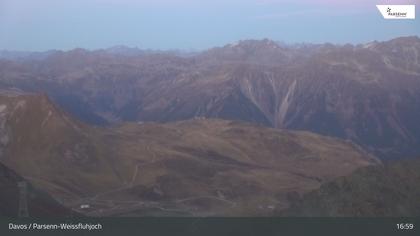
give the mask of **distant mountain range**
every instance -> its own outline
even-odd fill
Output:
[[[0,178],[0,185],[12,189],[0,209],[10,215],[17,208],[6,208],[16,194],[15,184],[25,178],[35,195],[39,194],[47,212],[73,212],[93,216],[268,216],[276,215],[321,216],[418,216],[418,159],[420,152],[420,39],[416,37],[403,37],[384,42],[373,42],[361,45],[306,44],[286,45],[269,40],[246,40],[197,53],[143,50],[121,46],[100,50],[75,49],[70,51],[52,51],[36,53],[0,52],[0,170],[13,178]],[[392,205],[393,200],[405,203]]]
[[[53,51],[37,60],[0,60],[0,86],[4,88],[19,88],[26,91],[46,93],[66,110],[87,123],[99,125],[124,121],[146,121],[167,122],[202,117],[247,121],[271,127],[310,131],[353,141],[382,158],[394,158],[420,155],[420,125],[418,121],[420,114],[420,39],[416,37],[405,37],[383,42],[374,42],[362,45],[334,45],[330,44],[285,46],[269,40],[247,40],[212,49],[189,56],[184,56],[171,52],[158,52],[120,47],[103,50],[90,51],[79,49],[65,52]]]

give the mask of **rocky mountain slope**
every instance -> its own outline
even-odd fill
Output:
[[[420,188],[419,184],[420,178],[420,158],[416,159],[393,161],[383,165],[359,169],[349,176],[339,178],[331,182],[322,185],[321,188],[310,193],[301,198],[298,195],[292,202],[292,207],[288,210],[280,213],[289,216],[348,216],[359,217],[357,216],[384,217],[418,217],[420,214]]]
[[[290,201],[290,195],[303,194],[316,189],[323,183],[348,174],[359,168],[380,163],[376,158],[368,154],[353,143],[311,133],[273,129],[242,122],[202,118],[165,124],[151,123],[127,123],[112,127],[93,127],[78,121],[55,105],[44,95],[29,94],[18,91],[2,91],[0,98],[0,131],[1,151],[0,162],[11,168],[38,188],[45,191],[68,207],[92,216],[133,215],[268,215],[278,209],[288,208]],[[80,209],[80,205],[89,205],[84,209]]]
[[[63,108],[84,121],[99,125],[124,121],[143,121],[166,122],[202,117],[247,121],[271,127],[303,130],[354,141],[368,150],[383,158],[394,158],[420,155],[420,126],[417,121],[420,116],[420,39],[416,37],[405,37],[383,42],[373,42],[362,45],[308,45],[284,46],[269,40],[247,40],[202,52],[191,56],[181,56],[175,53],[153,52],[128,54],[113,53],[106,50],[90,51],[79,49],[66,52],[53,52],[43,59],[16,61],[0,60],[0,87],[7,88],[16,87],[27,91],[44,92]]]

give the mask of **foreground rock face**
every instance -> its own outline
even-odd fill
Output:
[[[0,200],[0,216],[13,217],[17,217],[18,215],[20,192],[18,187],[18,183],[25,180],[12,170],[0,163],[0,187],[1,191]],[[27,211],[30,217],[67,217],[78,214],[62,206],[49,195],[41,190],[34,189],[32,185],[27,184]]]
[[[10,95],[4,92],[0,97],[0,107],[4,107],[1,118],[2,125],[1,134],[7,134],[8,140],[2,147],[1,161],[37,187],[44,190],[67,206],[94,216],[129,215],[271,215],[275,210],[289,207],[291,196],[301,195],[317,188],[323,183],[351,173],[358,168],[378,164],[377,159],[363,151],[355,144],[306,132],[298,132],[272,129],[240,122],[203,118],[164,124],[148,123],[128,123],[108,128],[91,127],[74,119],[50,102],[46,96],[29,94]],[[80,205],[90,206],[81,210]]]
[[[287,210],[278,212],[277,214],[287,216],[328,216],[332,217],[341,216],[369,216],[378,217],[382,216],[393,217],[418,217],[420,214],[420,188],[419,184],[420,178],[420,158],[410,160],[405,160],[395,161],[378,166],[374,166],[360,169],[348,176],[339,178],[331,182],[322,185],[321,188],[310,193],[301,198],[298,196],[292,200],[292,207]]]
[[[66,109],[85,121],[96,124],[111,123],[121,121],[138,121],[171,122],[199,117],[218,118],[251,122],[271,127],[310,131],[321,134],[351,140],[380,157],[393,158],[420,155],[420,126],[418,122],[420,115],[420,39],[416,37],[405,37],[383,42],[374,42],[364,45],[349,45],[339,46],[328,44],[319,45],[281,46],[271,40],[248,40],[213,49],[187,57],[169,53],[115,53],[111,51],[88,51],[80,49],[67,52],[52,52],[35,60],[22,60],[18,62],[0,61],[0,87],[16,87],[31,91],[45,92]]]

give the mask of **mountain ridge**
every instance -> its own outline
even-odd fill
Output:
[[[182,57],[175,54],[149,54],[128,57],[97,52],[62,52],[42,61],[17,63],[0,61],[0,87],[6,88],[15,87],[34,92],[45,92],[62,107],[82,120],[98,125],[128,121],[132,122],[141,121],[170,122],[201,117],[248,121],[272,127],[308,131],[354,141],[376,155],[386,159],[420,155],[420,127],[415,120],[420,114],[417,108],[420,101],[418,91],[420,87],[420,39],[416,37],[406,37],[369,45],[333,45],[329,44],[301,47],[272,46],[277,43],[269,40],[250,40],[209,50],[190,57]]]

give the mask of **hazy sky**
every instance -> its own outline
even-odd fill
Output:
[[[242,39],[255,39],[268,38],[290,43],[297,42],[310,42],[357,43],[375,40],[385,40],[400,36],[420,35],[420,15],[414,20],[384,20],[375,5],[379,3],[388,4],[415,4],[419,12],[420,0],[136,0],[0,0],[0,49],[23,50],[69,49],[79,47],[94,49],[119,45],[136,46],[141,48],[162,49],[202,49],[222,45]]]

